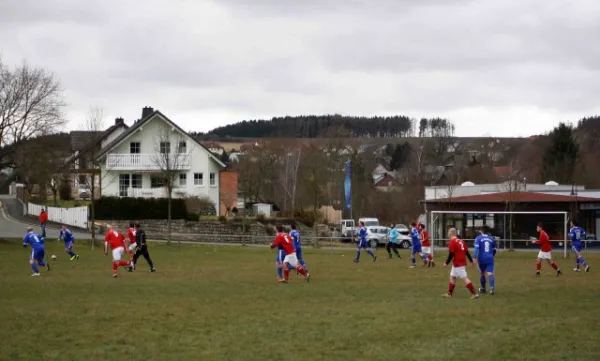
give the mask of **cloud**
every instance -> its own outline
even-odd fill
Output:
[[[558,122],[599,112],[595,96],[600,90],[599,64],[600,48],[594,46],[595,34],[600,33],[600,3],[588,0],[568,4],[553,0],[541,3],[532,0],[480,1],[451,0],[401,1],[268,0],[162,1],[112,0],[92,3],[70,0],[25,1],[0,4],[0,45],[5,62],[17,63],[25,59],[33,65],[47,68],[58,74],[67,92],[72,127],[80,124],[89,105],[101,105],[108,116],[124,116],[129,122],[139,117],[141,107],[148,105],[158,108],[189,130],[206,130],[225,123],[247,119],[285,115],[332,113],[361,115],[390,114],[451,117],[460,133],[510,132],[524,134],[548,130]]]

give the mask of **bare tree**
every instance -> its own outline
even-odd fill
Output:
[[[499,187],[498,191],[501,192],[506,193],[505,208],[505,212],[510,212],[508,221],[509,225],[509,250],[514,251],[513,229],[514,221],[514,212],[519,204],[517,194],[524,189],[523,179],[515,161],[511,160],[508,173],[505,176],[505,181]]]
[[[186,141],[186,137],[174,128],[166,124],[162,124],[159,128],[154,154],[151,162],[157,169],[167,195],[168,202],[167,219],[167,243],[170,244],[171,240],[172,202],[173,192],[177,185],[179,175],[189,163],[189,156],[190,148]]]
[[[284,200],[283,209],[287,209],[287,201],[290,200],[291,205],[292,217],[295,211],[296,201],[296,194],[298,182],[298,171],[302,154],[302,148],[299,146],[291,149],[284,149],[283,162],[283,173],[280,178],[280,182],[284,192]]]
[[[0,59],[0,169],[9,166],[14,168],[14,162],[8,157],[14,153],[24,140],[37,136],[55,132],[66,123],[62,113],[64,105],[63,96],[58,79],[52,73],[40,68],[32,68],[26,63],[11,69]]]

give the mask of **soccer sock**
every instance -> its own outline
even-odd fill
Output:
[[[38,261],[38,265],[44,267],[46,266],[46,262],[42,261]]]
[[[131,262],[123,260],[119,260],[118,263],[119,266],[130,266],[131,264]]]
[[[582,256],[579,260],[580,263],[583,264],[584,267],[587,267],[588,266],[584,258]]]
[[[114,261],[113,261],[112,265],[113,271],[113,273],[115,273],[116,275],[118,267],[118,262]]]
[[[481,288],[484,289],[486,288],[486,276],[484,275],[480,275],[480,278]],[[491,280],[490,278],[490,282],[491,284]]]
[[[299,265],[296,268],[297,271],[304,276],[308,275],[307,274],[307,273],[306,269]]]
[[[576,269],[579,270],[580,268],[580,258],[576,258]]]
[[[371,249],[367,249],[367,253],[373,257],[374,258],[375,258],[375,254],[374,253]]]
[[[71,257],[75,256],[76,254],[71,250],[69,250],[68,253]]]
[[[290,270],[286,268],[283,272],[284,274],[284,280],[287,280],[285,281],[289,280],[289,276]]]
[[[536,266],[536,270],[539,272],[541,269],[541,263],[537,263]]]
[[[411,260],[413,266],[414,265],[416,264],[416,260],[414,256],[415,255],[411,256]]]
[[[358,251],[357,249],[356,261],[359,261],[361,252],[360,253],[360,248]]]
[[[428,257],[428,259],[431,263],[433,260],[433,259],[432,255],[429,254]]]
[[[449,283],[448,294],[451,295],[452,295],[455,287],[455,283]]]
[[[492,275],[489,275],[489,278],[490,288],[493,289],[495,288],[495,277],[492,273]]]
[[[37,264],[35,263],[37,262],[33,262],[31,265],[31,267],[34,272],[35,273],[39,273],[39,269]]]
[[[558,270],[558,265],[553,261],[551,265],[554,270]]]
[[[308,268],[305,262],[303,261],[305,260],[300,260],[300,263],[303,268],[307,270],[308,270]]]
[[[472,283],[473,282],[469,282],[466,286],[470,292],[474,295],[476,294],[475,288],[474,287]]]
[[[277,269],[277,274],[279,278],[283,278],[283,268],[280,266],[278,266]]]

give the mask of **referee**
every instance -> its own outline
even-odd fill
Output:
[[[141,228],[139,223],[135,223],[135,233],[137,248],[132,262],[133,264],[132,271],[136,268],[137,261],[139,257],[143,255],[147,262],[150,267],[150,272],[156,272],[149,254],[147,245],[146,240],[146,236],[145,231]]]

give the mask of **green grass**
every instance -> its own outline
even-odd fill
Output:
[[[0,243],[0,360],[261,360],[487,360],[595,360],[600,353],[598,297],[600,293],[600,280],[596,272],[575,274],[571,270],[575,261],[558,259],[566,275],[558,279],[546,265],[540,278],[533,278],[536,254],[529,252],[501,253],[497,261],[497,295],[470,301],[464,287],[458,286],[454,298],[449,300],[439,297],[446,289],[449,269],[444,267],[408,269],[408,260],[387,260],[383,250],[379,250],[380,260],[375,264],[364,254],[360,264],[352,264],[353,251],[304,250],[314,279],[308,285],[294,274],[289,284],[275,283],[274,252],[261,248],[151,245],[151,252],[158,272],[150,274],[143,258],[134,274],[120,270],[119,279],[112,279],[110,259],[99,248],[93,252],[82,245],[76,246],[82,260],[70,263],[57,242],[47,244],[47,254],[58,254],[51,271],[33,279],[27,261],[29,252],[16,243]],[[600,254],[589,254],[589,262],[600,270]]]

